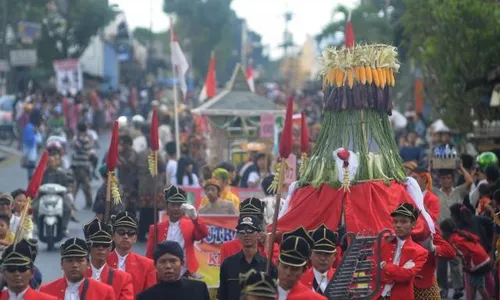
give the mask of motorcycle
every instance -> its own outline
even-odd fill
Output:
[[[49,252],[54,249],[54,244],[62,240],[64,236],[64,230],[62,221],[63,217],[64,198],[68,190],[63,186],[57,184],[49,183],[43,185],[39,188],[38,207],[38,215],[36,219],[39,234],[39,239],[47,244]]]

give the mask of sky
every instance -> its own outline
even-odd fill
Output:
[[[283,34],[285,26],[283,14],[287,10],[293,13],[293,17],[289,25],[289,31],[292,32],[295,43],[299,45],[303,43],[308,35],[313,36],[321,31],[324,26],[332,20],[332,13],[335,7],[340,3],[352,7],[359,1],[355,0],[238,0],[232,0],[232,7],[236,12],[238,16],[247,20],[248,28],[262,35],[264,45],[269,45],[271,57],[274,58],[281,56],[282,52],[278,46],[283,40]],[[109,0],[109,3],[118,5],[125,13],[127,21],[132,29],[138,27],[150,27],[151,20],[150,16],[152,15],[153,23],[153,31],[158,32],[169,28],[169,20],[167,16],[163,11],[163,0]]]

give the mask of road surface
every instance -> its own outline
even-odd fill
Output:
[[[0,192],[10,192],[18,188],[26,189],[28,183],[27,178],[26,170],[20,168],[20,154],[14,154],[10,153],[6,154],[0,155],[6,157],[3,161],[0,161]],[[35,264],[41,271],[43,275],[43,282],[46,283],[61,277],[62,273],[60,265],[60,255],[58,244],[55,250],[48,252],[45,243],[39,242],[39,252]],[[83,193],[81,190],[76,198],[77,206],[79,210],[76,217],[81,223],[71,222],[69,226],[69,236],[83,238],[82,225],[92,219],[94,215],[90,210],[84,210],[85,202]],[[101,149],[98,150],[99,157],[102,158],[108,147],[110,139],[110,133],[103,133],[100,137],[100,141]],[[140,254],[145,254],[145,244],[139,244],[135,246],[134,251]],[[102,181],[92,181],[93,196],[102,182]]]

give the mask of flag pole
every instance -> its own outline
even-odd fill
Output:
[[[177,80],[179,80],[179,78],[177,74],[177,69],[176,65],[172,62],[172,73],[174,77],[174,85],[173,89],[174,93],[174,116],[175,136],[176,148],[177,158],[180,158],[180,140],[179,127],[178,104],[178,97]],[[171,16],[170,19],[170,41],[171,51],[172,53],[173,38],[174,34],[173,29],[173,20]]]

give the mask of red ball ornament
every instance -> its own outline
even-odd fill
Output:
[[[348,161],[350,156],[350,154],[348,150],[344,149],[340,150],[337,154],[337,155],[340,159],[344,161]]]

